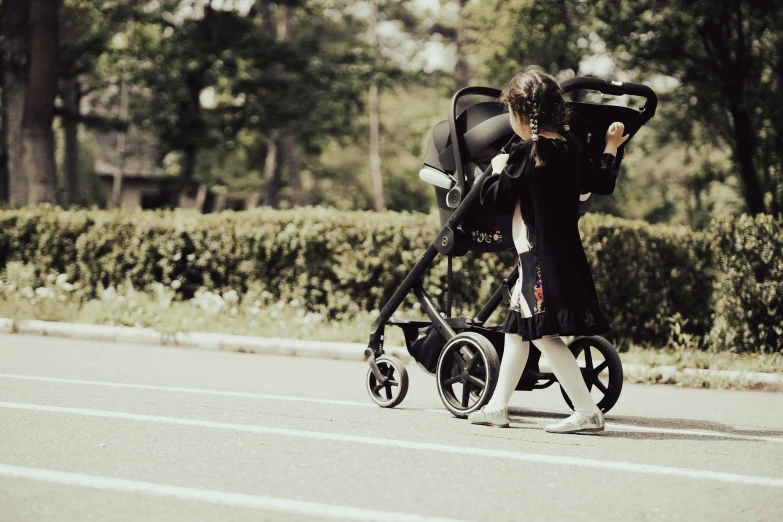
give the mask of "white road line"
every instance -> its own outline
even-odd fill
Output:
[[[176,486],[75,473],[0,464],[0,476],[35,480],[51,483],[128,493],[134,493],[206,502],[222,505],[253,508],[276,512],[342,520],[389,522],[460,522],[455,519],[423,516],[405,513],[384,511],[271,497]]]
[[[0,378],[69,384],[86,385],[158,391],[167,391],[185,393],[221,396],[238,397],[265,400],[301,402],[345,406],[378,408],[375,404],[367,402],[333,400],[308,397],[277,395],[227,391],[210,389],[191,388],[111,382],[81,380],[0,373]],[[727,433],[717,431],[643,427],[610,422],[606,428],[611,431],[632,431],[679,435],[706,436],[722,438],[783,443],[783,437],[769,437],[753,435],[743,435],[739,433]],[[430,413],[451,414],[446,409],[426,409],[421,411]]]
[[[738,484],[783,488],[783,478],[777,478],[747,475],[615,461],[609,461],[553,455],[548,455],[420,442],[349,435],[345,434],[277,428],[264,426],[239,424],[108,411],[20,403],[0,402],[0,408],[68,414],[146,422],[229,430],[317,440],[325,440],[453,454],[495,458],[548,464],[620,471],[703,480],[705,479]]]
[[[704,430],[697,430],[666,428],[655,428],[621,424],[609,423],[606,428],[610,431],[635,431],[639,432],[698,436],[746,440],[775,442],[778,443],[783,443],[783,438],[779,437],[769,437],[753,435],[746,435]]]
[[[292,396],[251,393],[206,389],[163,386],[120,383],[114,382],[94,381],[32,376],[0,373],[0,378],[71,384],[87,385],[134,389],[160,391],[166,391],[197,394],[251,398],[256,399],[301,402],[308,402],[318,404],[324,404],[378,408],[375,404],[369,402],[345,401]]]

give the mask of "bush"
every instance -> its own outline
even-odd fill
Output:
[[[711,228],[712,246],[716,256],[716,265],[718,276],[715,281],[715,319],[711,334],[712,345],[720,349],[759,352],[783,350],[783,220],[767,215],[760,215],[755,217],[746,216],[713,222]]]
[[[73,211],[45,208],[0,211],[0,267],[13,260],[34,266],[31,276],[39,286],[50,274],[63,273],[88,296],[97,296],[101,289],[128,287],[145,289],[158,282],[176,288],[178,300],[205,291],[268,292],[272,299],[298,303],[310,311],[331,319],[349,318],[381,307],[401,283],[438,232],[437,216],[389,212],[380,214],[313,208],[279,211],[260,209],[249,212],[202,215],[183,211],[167,212]],[[602,309],[613,324],[613,340],[622,347],[630,342],[666,346],[673,329],[697,345],[709,332],[721,346],[748,350],[764,346],[780,349],[783,284],[781,223],[765,218],[716,222],[708,233],[590,214],[579,223]],[[500,255],[472,253],[454,260],[456,314],[476,313],[516,262],[512,251]],[[440,256],[424,277],[425,289],[444,305],[446,284],[446,259]],[[404,306],[417,308],[412,295]],[[405,315],[419,315],[406,309]]]
[[[602,309],[613,325],[614,342],[624,347],[633,342],[663,346],[667,344],[672,330],[670,318],[679,315],[687,319],[685,326],[688,333],[701,336],[708,332],[711,324],[711,299],[713,275],[709,238],[705,234],[692,231],[684,227],[653,225],[601,215],[593,214],[584,216],[580,223],[585,250],[591,265],[591,269]]]
[[[38,285],[51,273],[64,273],[93,296],[100,289],[126,284],[143,289],[156,282],[168,284],[179,280],[179,296],[190,299],[199,289],[223,291],[231,288],[243,294],[250,284],[260,284],[277,298],[305,303],[308,309],[335,318],[376,309],[393,293],[437,233],[436,217],[418,214],[345,212],[317,208],[276,211],[265,209],[241,213],[227,212],[205,216],[184,212],[138,212],[64,211],[59,209],[43,208],[0,212],[0,262],[4,266],[10,261],[34,264]],[[513,256],[489,256],[469,255],[454,261],[456,286],[455,299],[467,313],[489,297],[498,281],[493,274],[504,273]],[[446,259],[439,259],[425,276],[425,287],[436,299],[444,296]]]

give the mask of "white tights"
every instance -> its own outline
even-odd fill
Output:
[[[589,392],[575,358],[561,338],[555,335],[532,341],[536,347],[542,351],[547,358],[557,379],[571,400],[576,412],[589,415],[599,411]],[[498,382],[493,395],[487,405],[487,409],[499,409],[507,406],[524,370],[529,354],[529,341],[523,341],[520,336],[506,333],[504,343],[504,350],[500,368]]]

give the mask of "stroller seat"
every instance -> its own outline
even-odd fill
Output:
[[[508,116],[502,104],[497,102],[486,102],[473,105],[459,115],[456,120],[458,132],[463,136],[465,148],[469,158],[475,159],[486,160],[486,153],[482,157],[481,153],[495,145],[498,151],[508,140],[509,136],[513,133]],[[423,161],[423,164],[445,172],[454,172],[456,168],[448,122],[444,120],[438,123],[434,128],[429,140]],[[480,162],[477,166],[485,168],[488,163]],[[468,175],[472,181],[473,176],[471,171]]]
[[[489,166],[493,157],[497,155],[514,134],[503,104],[496,102],[482,102],[470,106],[456,118],[457,129],[463,139],[464,172],[466,177],[466,187],[471,187],[475,178]],[[446,223],[454,209],[448,207],[447,200],[448,191],[455,183],[456,165],[448,121],[441,121],[435,126],[427,144],[420,177],[434,186],[441,225]],[[456,231],[456,247],[454,255],[463,255],[469,251],[497,252],[513,248],[510,226],[512,216],[500,214],[483,209],[471,214]]]

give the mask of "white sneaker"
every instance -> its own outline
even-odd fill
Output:
[[[504,428],[509,427],[508,407],[504,407],[499,409],[490,409],[486,406],[483,406],[482,408],[469,414],[468,416],[468,420],[471,424],[482,425],[488,425],[493,427]]]
[[[547,425],[544,430],[551,433],[585,433],[602,432],[605,428],[605,424],[604,413],[600,412],[588,415],[577,413],[576,412],[567,418]]]

